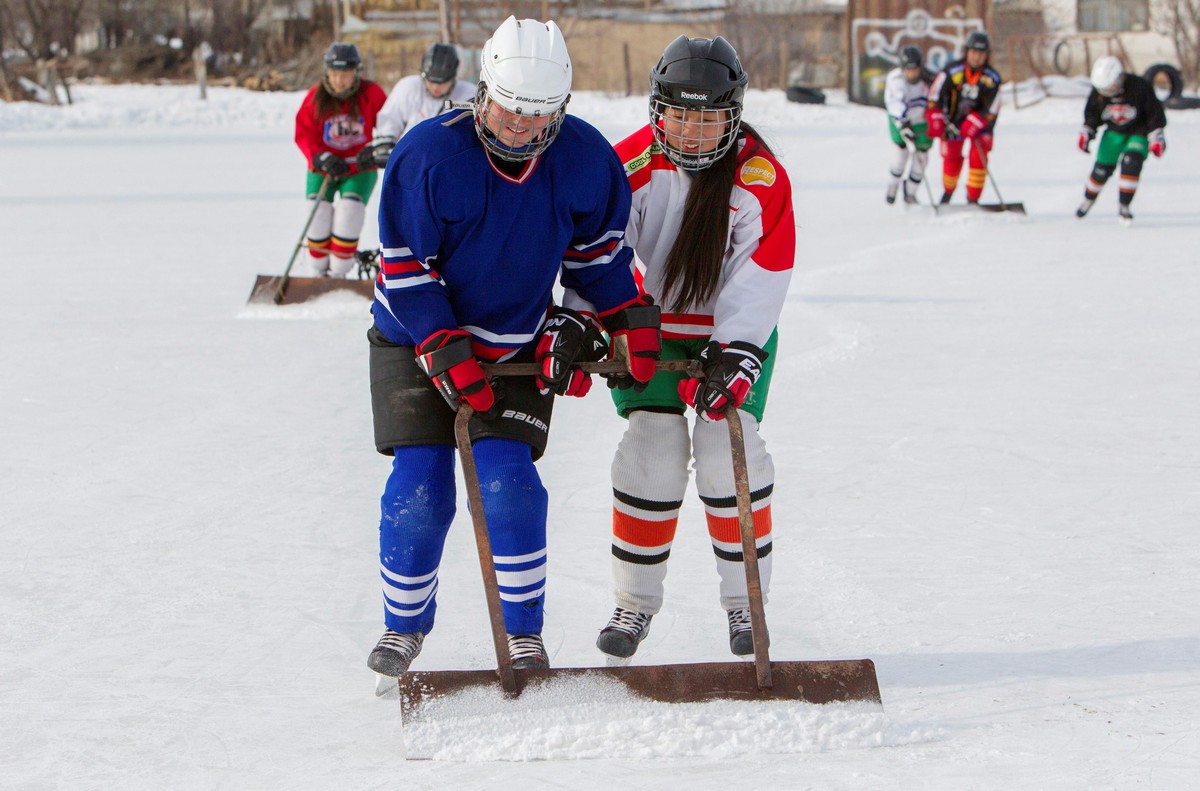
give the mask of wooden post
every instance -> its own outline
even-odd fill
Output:
[[[36,65],[39,83],[45,88],[49,95],[48,100],[51,105],[59,105],[56,83],[57,81],[56,72],[50,59],[38,59]]]
[[[212,55],[212,49],[207,41],[203,41],[193,48],[192,57],[194,73],[198,85],[201,100],[207,100],[207,59]]]
[[[633,96],[631,64],[629,45],[628,41],[622,42],[625,79],[625,96]]]
[[[450,25],[450,17],[447,0],[438,0],[438,15],[440,42],[451,42]]]

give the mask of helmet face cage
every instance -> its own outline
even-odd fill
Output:
[[[549,122],[529,143],[521,146],[512,145],[504,142],[488,127],[487,120],[494,106],[501,112],[500,116],[509,120],[514,117],[520,119],[520,123],[525,123],[525,119],[547,117],[543,112],[525,113],[519,109],[511,110],[491,95],[486,83],[482,80],[478,83],[474,106],[474,118],[477,135],[487,151],[501,159],[512,162],[526,161],[535,158],[548,148],[559,132],[566,114],[566,102],[548,114]]]
[[[331,44],[323,59],[325,70],[322,77],[322,84],[326,91],[334,98],[338,100],[344,100],[353,96],[360,86],[361,56],[355,44],[336,42]],[[353,70],[356,74],[350,87],[343,91],[335,91],[330,82],[328,73],[332,70],[343,71]]]
[[[704,170],[720,160],[735,144],[740,128],[743,99],[748,79],[732,46],[720,36],[710,39],[680,36],[669,44],[651,73],[650,118],[654,137],[667,159],[680,169],[691,171]]]
[[[742,107],[740,103],[721,106],[678,102],[672,101],[658,92],[653,92],[650,99],[650,117],[654,137],[666,157],[678,168],[689,171],[700,171],[710,167],[728,152],[736,140],[740,126]]]

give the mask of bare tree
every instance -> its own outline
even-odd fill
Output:
[[[1174,44],[1184,82],[1193,86],[1200,84],[1200,0],[1159,0],[1159,8],[1162,12],[1160,25],[1161,31],[1171,38]]]

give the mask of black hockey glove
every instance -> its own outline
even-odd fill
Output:
[[[911,121],[905,119],[898,122],[898,131],[902,139],[909,144],[915,144],[916,133],[912,126]]]
[[[707,421],[718,421],[724,419],[724,412],[728,406],[740,407],[744,402],[751,388],[761,375],[763,364],[769,355],[766,351],[747,342],[735,341],[724,347],[718,341],[711,341],[696,355],[703,368],[703,378],[686,378],[679,383],[679,394],[688,406],[695,408],[700,418]]]
[[[394,139],[390,137],[381,137],[373,139],[370,144],[361,149],[355,157],[360,171],[386,168],[387,163],[395,143]]]
[[[563,307],[554,307],[544,327],[534,356],[541,370],[536,382],[543,396],[552,390],[559,395],[582,397],[587,394],[591,385],[591,377],[573,364],[580,362],[598,362],[608,354],[609,346],[595,320],[576,311]]]
[[[321,152],[313,157],[312,166],[314,171],[328,175],[335,179],[340,179],[350,174],[350,166],[341,158],[330,152]]]

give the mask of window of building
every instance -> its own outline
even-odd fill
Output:
[[[1083,32],[1122,32],[1145,31],[1149,29],[1149,0],[1078,0],[1078,31]]]

